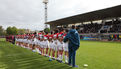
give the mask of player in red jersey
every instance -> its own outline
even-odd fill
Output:
[[[64,44],[64,50],[65,56],[64,54],[65,59],[65,63],[68,63],[68,42],[67,42],[65,43]],[[63,37],[63,40],[68,32],[68,30],[65,30]]]
[[[49,48],[50,48],[49,52],[49,56],[51,59],[51,54],[53,47],[53,42],[52,38],[53,40],[53,35],[49,35]]]
[[[61,63],[62,62],[63,56],[63,49],[64,45],[62,36],[61,33],[58,37],[58,41],[57,45],[58,49],[58,57],[59,55],[58,59]]]
[[[45,40],[45,46],[46,52],[46,56],[48,56],[49,44],[49,40],[48,42],[49,37],[49,33],[48,32],[46,36],[45,34],[46,39]]]

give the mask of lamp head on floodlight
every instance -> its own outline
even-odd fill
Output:
[[[47,4],[48,2],[48,0],[43,0],[43,3]]]

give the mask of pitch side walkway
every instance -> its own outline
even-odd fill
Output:
[[[1,40],[0,38],[0,69],[73,69],[67,65],[62,63],[58,63],[57,61],[49,61],[48,62],[49,58],[45,57],[42,56],[37,54],[38,53],[34,53],[29,50],[19,47],[16,46],[4,41],[3,39]]]

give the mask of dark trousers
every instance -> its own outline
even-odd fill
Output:
[[[75,66],[75,62],[76,50],[72,49],[74,48],[69,48],[69,65],[73,64],[71,65],[74,66]]]
[[[15,44],[15,41],[12,41],[12,44]]]

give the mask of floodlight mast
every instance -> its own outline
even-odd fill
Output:
[[[43,2],[45,5],[45,23],[47,23],[48,17],[48,12],[47,14],[48,10],[48,6],[47,8],[48,0],[43,0]],[[45,28],[48,28],[47,24],[45,24]]]

